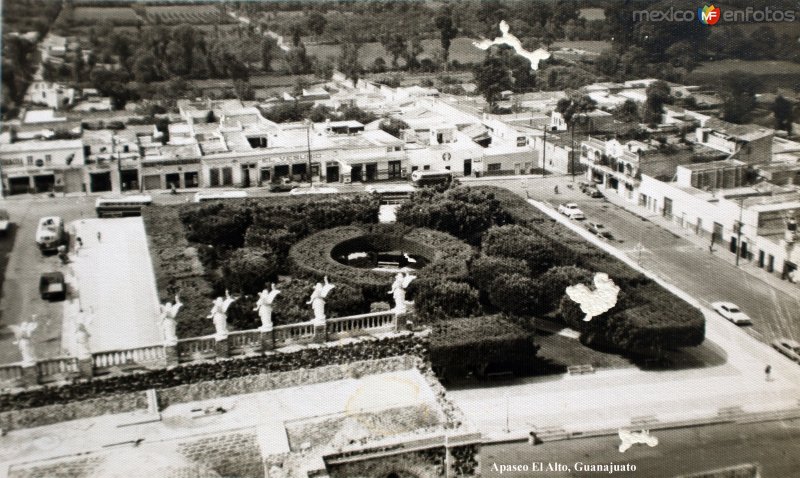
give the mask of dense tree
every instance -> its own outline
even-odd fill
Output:
[[[793,108],[791,103],[781,95],[777,96],[772,109],[775,119],[776,129],[785,130],[788,134],[792,134],[793,112]]]
[[[628,99],[622,104],[615,108],[613,112],[614,118],[619,121],[627,123],[632,122],[638,123],[640,120],[638,105],[632,99]]]
[[[440,37],[440,41],[443,51],[443,63],[446,70],[449,57],[449,51],[452,40],[456,37],[458,30],[453,22],[451,9],[446,8],[442,10],[440,15],[436,17],[435,22],[436,27],[439,31]]]
[[[350,79],[355,82],[360,78],[362,68],[358,58],[358,53],[361,47],[361,43],[358,41],[353,39],[342,44],[340,57],[338,59],[338,69]]]
[[[535,294],[538,300],[537,305],[537,309],[539,313],[547,313],[557,309],[559,306],[561,299],[565,294],[566,287],[581,283],[588,284],[592,282],[593,276],[592,272],[586,269],[574,266],[557,266],[549,269],[540,276],[536,278]]]
[[[275,39],[270,36],[264,36],[261,45],[261,61],[262,69],[266,72],[272,71],[272,68],[271,64],[274,58],[274,54],[277,48],[277,43]]]
[[[389,53],[392,59],[391,63],[393,68],[398,68],[398,60],[400,56],[404,55],[407,49],[407,44],[405,35],[392,33],[381,36],[380,41],[385,50]]]
[[[223,275],[225,283],[231,290],[247,294],[254,294],[263,289],[266,283],[276,279],[278,270],[278,261],[273,251],[267,249],[248,247],[243,247],[232,252],[223,265]]]
[[[477,90],[481,93],[488,103],[491,110],[495,109],[500,97],[501,92],[512,89],[513,83],[509,70],[501,59],[493,56],[487,56],[485,60],[475,68],[474,74]]]
[[[390,117],[386,117],[379,123],[379,128],[395,137],[400,138],[402,131],[409,128],[409,125],[403,121],[395,118]]]
[[[313,12],[308,15],[306,21],[306,25],[309,31],[315,35],[319,36],[324,32],[327,21],[324,15],[318,12]]]
[[[660,80],[649,85],[646,90],[647,98],[644,106],[643,121],[649,125],[652,126],[660,123],[662,118],[664,105],[672,102],[669,85],[665,82]]]
[[[723,103],[723,120],[735,123],[742,123],[747,121],[751,112],[755,107],[755,96],[762,84],[760,79],[755,74],[741,71],[734,71],[726,74],[722,79],[721,84]]]

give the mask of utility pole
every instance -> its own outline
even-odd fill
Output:
[[[308,171],[310,183],[310,188],[313,188],[313,183],[312,160],[312,156],[310,142],[310,130],[313,123],[308,119],[306,124],[307,136],[308,160]]]
[[[546,144],[547,129],[548,125],[546,123],[543,127],[543,132],[542,157],[542,177],[544,178],[546,175],[546,148],[547,142]]]
[[[739,264],[741,245],[742,229],[743,209],[743,204],[744,198],[743,196],[739,198],[739,217],[737,225],[737,234],[736,253],[735,264],[738,268]]]

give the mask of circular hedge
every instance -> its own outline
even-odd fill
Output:
[[[384,250],[399,248],[409,253],[422,256],[430,261],[426,266],[414,273],[421,277],[438,277],[456,279],[464,279],[468,275],[467,263],[474,253],[473,247],[448,234],[428,229],[418,228],[395,224],[346,225],[315,233],[292,246],[289,253],[290,259],[297,274],[318,279],[327,275],[332,282],[340,281],[354,285],[363,286],[365,290],[388,289],[393,279],[393,274],[355,267],[340,263],[334,257],[343,247],[347,247],[355,241],[371,244]]]

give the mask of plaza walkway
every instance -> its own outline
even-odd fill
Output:
[[[158,296],[144,226],[141,217],[109,219],[86,219],[73,222],[74,236],[82,238],[83,246],[77,254],[72,254],[72,268],[79,298],[74,308],[68,308],[63,334],[64,347],[74,351],[74,325],[78,315],[88,316],[91,320],[89,327],[90,347],[93,352],[147,346],[161,343],[162,339],[158,321]]]

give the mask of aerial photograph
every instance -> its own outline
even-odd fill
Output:
[[[777,0],[349,0],[1,0],[0,209],[0,478],[450,478],[463,477],[800,478],[800,2]]]

